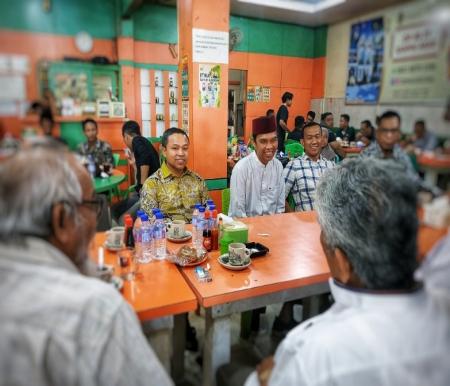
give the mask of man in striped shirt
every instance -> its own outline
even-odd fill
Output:
[[[285,193],[286,199],[291,192],[295,205],[295,211],[307,211],[314,210],[315,193],[317,184],[323,173],[328,169],[333,168],[334,162],[324,159],[321,154],[322,146],[322,128],[318,123],[312,122],[305,125],[303,129],[303,138],[301,141],[304,147],[305,154],[289,162],[283,172],[283,176],[285,181]]]

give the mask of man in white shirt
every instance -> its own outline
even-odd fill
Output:
[[[254,152],[237,163],[233,170],[230,183],[230,199],[229,216],[241,218],[280,213],[284,213],[284,181],[282,177],[282,172],[283,168],[281,162],[275,158],[278,144],[276,123],[273,117],[261,117],[253,120],[252,125],[252,133],[255,146],[255,152]]]
[[[143,335],[134,311],[111,285],[86,276],[88,247],[94,235],[99,202],[95,198],[90,176],[82,165],[67,151],[48,146],[23,151],[0,163],[0,212],[2,216],[0,223],[0,290],[3,295],[0,299],[0,384],[21,386],[76,385],[173,385],[171,381]]]
[[[281,386],[299,385],[368,386],[426,385],[441,386],[448,385],[450,378],[450,310],[448,302],[430,292],[420,283],[413,280],[416,267],[418,219],[416,210],[417,198],[414,183],[395,162],[375,159],[356,159],[344,163],[324,175],[317,188],[316,205],[321,232],[320,238],[331,272],[330,287],[336,303],[326,312],[305,322],[292,330],[278,348],[273,359],[266,359],[247,380],[246,386],[258,385]]]

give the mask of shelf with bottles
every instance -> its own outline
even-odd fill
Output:
[[[168,81],[170,89],[171,88],[177,88],[177,82],[178,76],[177,72],[169,72],[168,77]]]
[[[163,72],[159,70],[155,70],[157,71],[154,71],[154,87],[157,88],[164,88],[164,81]]]

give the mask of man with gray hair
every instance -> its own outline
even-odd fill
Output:
[[[278,348],[274,358],[267,358],[248,379],[245,386],[258,385],[282,386],[299,385],[385,385],[426,385],[443,386],[449,384],[450,372],[448,361],[450,354],[450,314],[448,305],[443,298],[435,296],[413,278],[416,267],[418,221],[416,211],[417,200],[413,182],[395,162],[375,159],[359,159],[346,162],[324,174],[317,188],[316,205],[321,232],[320,240],[333,276],[329,281],[335,303],[327,312],[305,322],[292,330]]]
[[[0,384],[9,385],[161,385],[173,385],[143,336],[134,312],[112,286],[82,274],[86,269],[89,244],[94,236],[98,203],[95,199],[91,179],[82,165],[67,151],[52,147],[41,146],[22,150],[0,163],[0,267],[0,290],[3,295],[0,301]]]

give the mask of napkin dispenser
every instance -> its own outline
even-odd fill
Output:
[[[230,242],[235,242],[246,243],[248,240],[248,226],[240,221],[234,221],[223,225],[223,238],[227,238],[233,240]]]

